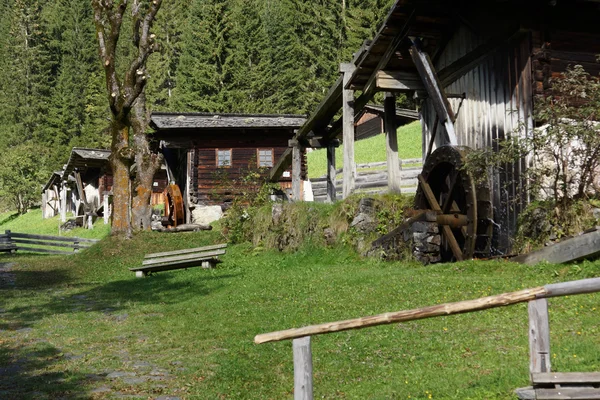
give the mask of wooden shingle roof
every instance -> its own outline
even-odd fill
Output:
[[[284,114],[280,115],[262,114],[225,114],[203,113],[153,113],[151,117],[151,125],[154,129],[163,131],[168,130],[177,130],[188,129],[201,130],[224,129],[234,129],[238,128],[249,129],[298,129],[305,121],[307,117],[300,115],[294,115]]]

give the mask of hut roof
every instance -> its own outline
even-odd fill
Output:
[[[69,159],[62,172],[62,180],[67,179],[70,174],[76,169],[101,168],[108,164],[108,160],[111,153],[110,150],[82,148],[73,148]]]
[[[306,116],[285,114],[280,115],[262,114],[226,114],[204,113],[153,113],[151,117],[151,125],[154,129],[163,131],[168,130],[176,130],[189,129],[198,130],[233,129],[276,129],[280,128],[293,129],[299,128],[306,120]]]

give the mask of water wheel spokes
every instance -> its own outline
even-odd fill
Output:
[[[468,172],[463,168],[466,154],[470,149],[465,147],[453,146],[442,146],[435,150],[425,161],[422,172],[419,177],[419,185],[415,199],[415,209],[430,209],[438,214],[437,222],[442,235],[440,254],[443,261],[461,260],[473,258],[475,255],[482,256],[488,255],[490,250],[492,211],[488,186],[484,183],[476,184]]]

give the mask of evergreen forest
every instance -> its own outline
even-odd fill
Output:
[[[154,24],[153,32],[160,47],[148,62],[149,80],[147,91],[148,109],[152,111],[308,114],[314,109],[338,75],[338,63],[349,61],[365,39],[371,39],[388,10],[392,0],[190,0],[165,0]],[[4,208],[19,202],[33,203],[39,199],[41,186],[54,170],[60,170],[72,147],[109,148],[110,137],[107,133],[110,115],[102,68],[99,60],[90,0],[0,0],[0,138],[0,199]],[[122,45],[120,60],[127,60],[134,55],[127,53],[131,47]],[[133,31],[131,21],[124,21],[122,36]],[[121,43],[133,38],[122,38]]]

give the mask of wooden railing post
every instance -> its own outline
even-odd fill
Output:
[[[293,340],[294,375],[294,400],[313,400],[312,362],[312,355],[310,341],[310,336],[303,337]]]
[[[75,240],[73,243],[73,250],[74,252],[78,252],[80,248],[79,243],[79,241]]]
[[[550,351],[549,320],[548,311],[547,299],[539,299],[528,302],[529,324],[530,363],[530,373],[551,372]]]

